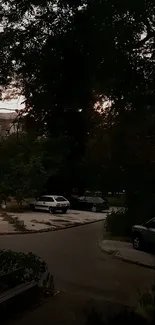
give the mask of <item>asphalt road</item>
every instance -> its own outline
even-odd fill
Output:
[[[153,270],[122,262],[118,260],[114,259],[110,256],[101,252],[98,246],[98,240],[103,234],[103,222],[97,222],[97,223],[59,231],[39,234],[17,235],[0,237],[0,248],[3,248],[26,252],[32,251],[42,257],[48,264],[50,270],[54,276],[56,287],[64,292],[81,294],[90,298],[100,298],[115,302],[120,302],[129,305],[134,305],[137,300],[137,288],[143,289],[153,283],[155,274]]]

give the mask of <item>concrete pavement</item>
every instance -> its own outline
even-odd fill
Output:
[[[129,263],[136,264],[140,266],[142,266],[150,268],[155,269],[155,255],[147,253],[143,251],[139,251],[134,249],[132,244],[130,243],[117,241],[111,240],[101,240],[99,243],[99,245],[102,251],[112,255],[112,256],[117,258],[121,260]]]
[[[63,228],[66,228],[79,225],[81,224],[85,224],[90,223],[96,221],[105,220],[107,215],[108,210],[101,213],[96,213],[89,211],[83,211],[73,210],[69,209],[66,214],[62,214],[61,212],[53,214],[51,214],[45,211],[38,211],[30,212],[32,211],[21,213],[14,214],[19,218],[19,220],[23,221],[25,226],[27,230],[34,231],[34,230],[38,231],[52,229],[50,230],[55,230]]]
[[[92,223],[98,221],[105,220],[108,212],[114,209],[110,207],[110,210],[100,213],[88,211],[83,211],[73,210],[69,209],[66,214],[59,213],[51,214],[45,211],[36,211],[32,212],[30,211],[19,213],[9,213],[7,212],[0,214],[0,235],[7,234],[11,234],[31,232],[35,232],[52,231],[61,229],[68,228],[80,225]],[[15,221],[17,218],[22,224],[25,228],[23,231],[19,230],[15,226]],[[8,220],[8,216],[10,216],[13,222],[11,225]]]
[[[97,299],[104,299],[111,302],[116,302],[132,306],[137,304],[137,288],[143,290],[148,286],[152,285],[154,280],[155,272],[154,270],[143,268],[136,265],[131,265],[118,260],[114,259],[109,255],[101,252],[98,246],[98,240],[103,236],[104,226],[102,221],[97,223],[64,230],[60,230],[55,232],[35,234],[26,235],[6,236],[0,237],[0,248],[3,248],[26,252],[32,251],[42,257],[48,264],[50,270],[55,278],[55,286],[63,292],[71,294],[79,294],[85,297]]]

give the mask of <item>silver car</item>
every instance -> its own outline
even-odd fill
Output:
[[[155,248],[155,218],[152,218],[152,219],[145,223],[141,225],[134,225],[132,228],[132,235],[133,247],[138,250],[143,248],[146,247],[150,246],[151,249]]]

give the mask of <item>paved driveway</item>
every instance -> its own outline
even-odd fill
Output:
[[[29,211],[21,213],[7,213],[13,218],[18,218],[24,225],[26,231],[31,231],[35,232],[40,231],[40,232],[67,228],[74,226],[81,225],[89,223],[96,221],[105,220],[108,212],[116,208],[111,208],[107,211],[103,211],[102,213],[96,213],[89,211],[81,211],[73,210],[69,209],[66,214],[61,214],[63,213],[58,212],[54,214],[50,214],[49,212],[43,211]],[[0,217],[0,234],[14,233],[18,232],[14,225],[16,223],[11,224],[6,220],[2,214]]]
[[[46,230],[51,229],[55,230],[56,229],[66,228],[69,227],[82,224],[90,223],[95,221],[104,220],[106,219],[107,213],[111,211],[111,209],[107,211],[105,211],[101,213],[96,213],[88,211],[81,211],[73,210],[69,209],[66,214],[63,214],[59,212],[54,214],[51,214],[47,212],[41,211],[18,213],[14,215],[15,218],[16,216],[25,223],[23,224],[25,225],[27,230],[40,231],[44,229]]]
[[[0,237],[0,248],[9,248],[13,250],[26,252],[30,251],[34,252],[44,258],[55,278],[56,287],[65,292],[81,294],[86,297],[99,298],[103,298],[107,300],[115,302],[116,301],[131,305],[136,303],[137,297],[137,288],[143,289],[153,283],[155,272],[151,270],[119,261],[106,254],[101,252],[97,242],[103,233],[103,221],[97,223],[54,232],[38,234],[34,234]]]

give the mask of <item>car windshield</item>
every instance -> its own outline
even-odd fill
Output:
[[[59,197],[55,197],[55,200],[58,202],[68,201],[63,197],[61,196],[57,196]]]

